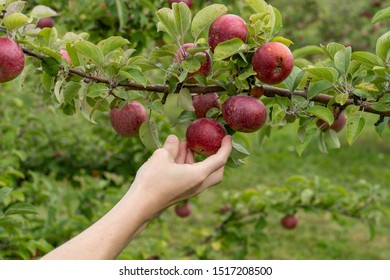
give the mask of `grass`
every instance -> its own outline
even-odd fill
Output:
[[[203,237],[212,232],[214,226],[219,223],[218,209],[225,203],[224,192],[239,192],[257,185],[276,186],[292,175],[303,175],[310,178],[317,176],[330,179],[331,182],[356,191],[358,181],[366,181],[388,190],[390,182],[390,156],[389,129],[386,130],[381,139],[372,128],[375,120],[370,120],[360,138],[350,147],[346,142],[344,133],[340,135],[342,147],[327,154],[321,153],[314,141],[300,158],[294,150],[296,135],[293,127],[275,131],[260,150],[257,145],[257,135],[251,134],[248,139],[251,154],[244,165],[237,169],[226,169],[224,183],[208,190],[195,199],[193,215],[186,219],[180,219],[174,216],[173,209],[166,210],[160,218],[165,223],[155,222],[132,242],[121,257],[134,257],[134,252],[139,252],[138,258],[157,254],[160,258],[169,259],[182,258],[183,254],[192,246],[196,246]],[[279,224],[280,213],[270,213],[267,226],[264,231],[266,236],[260,235],[251,241],[259,245],[249,249],[245,259],[390,259],[390,220],[383,219],[376,229],[376,237],[370,241],[368,226],[359,221],[348,219],[342,224],[334,221],[327,212],[312,213],[298,212],[300,223],[296,229],[288,231],[281,228]],[[216,250],[207,256],[214,259],[232,259],[237,248],[226,253]]]

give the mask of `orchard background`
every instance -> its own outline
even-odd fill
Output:
[[[125,259],[390,259],[390,193],[390,152],[388,118],[390,114],[389,56],[389,1],[351,1],[276,0],[266,2],[279,10],[280,16],[270,21],[266,10],[263,26],[256,33],[261,40],[276,40],[287,44],[294,54],[296,66],[287,81],[271,87],[264,84],[266,92],[261,98],[268,110],[267,124],[255,133],[233,133],[235,145],[223,183],[190,200],[192,211],[186,219],[176,216],[173,207],[162,213],[119,257]],[[253,46],[240,44],[241,53],[228,44],[219,53],[221,59],[215,59],[220,68],[232,71],[246,69],[230,81],[222,76],[207,80],[200,78],[192,88],[182,84],[180,73],[172,65],[172,56],[162,57],[163,53],[172,53],[174,40],[161,19],[170,6],[166,0],[120,1],[1,1],[0,35],[14,38],[24,49],[26,61],[24,71],[16,79],[0,85],[0,259],[32,259],[37,258],[80,232],[108,211],[127,190],[138,168],[170,132],[184,138],[186,127],[194,119],[189,91],[217,84],[221,101],[236,93],[247,93],[254,84],[251,68],[242,58],[251,53]],[[114,132],[109,119],[110,106],[118,100],[136,100],[143,103],[151,114],[151,122],[141,128],[140,136],[122,137]],[[269,7],[262,1],[194,1],[191,9],[180,8],[180,14],[193,17],[204,8],[217,4],[226,6],[225,13],[240,15],[247,23],[256,6]],[[339,133],[330,130],[323,133],[316,125],[317,119],[333,122],[332,105],[346,110],[348,125]],[[121,83],[100,83],[95,77],[108,77],[120,67],[119,58],[125,50],[130,62],[121,69]],[[283,228],[279,222],[287,213],[298,216],[298,225],[290,230]],[[38,18],[53,16],[54,28],[38,30],[36,25]],[[168,80],[169,93],[142,90],[137,86],[162,85]],[[68,64],[57,51],[68,48],[75,68]],[[263,39],[269,28],[279,26],[280,31]],[[112,37],[108,50],[98,43]],[[199,44],[205,46],[207,36],[202,32],[199,37]],[[210,110],[209,116],[219,116],[219,110]],[[183,41],[194,42],[188,32]],[[298,96],[285,94],[292,91],[299,92]],[[176,93],[178,86],[187,89]]]

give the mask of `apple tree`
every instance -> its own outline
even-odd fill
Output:
[[[58,29],[53,22],[58,13],[48,6],[38,5],[26,10],[25,1],[2,1],[0,3],[1,13],[0,18],[0,81],[6,89],[10,82],[23,86],[23,81],[32,80],[43,103],[66,115],[81,115],[96,127],[103,121],[112,124],[111,134],[118,134],[125,139],[138,137],[147,150],[152,151],[161,145],[161,140],[169,133],[185,135],[190,148],[201,158],[216,153],[225,134],[233,135],[233,151],[229,160],[229,167],[239,167],[250,154],[240,140],[248,133],[257,133],[260,143],[275,130],[297,122],[295,151],[301,156],[306,147],[316,140],[322,153],[341,146],[338,132],[344,129],[347,142],[352,145],[364,130],[368,114],[377,116],[376,130],[379,135],[386,129],[390,114],[390,31],[377,38],[374,52],[354,50],[353,47],[334,42],[323,45],[309,45],[290,51],[293,41],[280,35],[283,18],[278,9],[262,0],[245,0],[244,15],[232,14],[227,5],[207,3],[196,10],[192,9],[192,1],[171,1],[159,10],[149,1],[141,1],[154,12],[144,14],[146,20],[139,22],[138,30],[129,37],[119,36],[105,29],[119,25],[119,29],[127,30],[124,12],[139,8],[137,3],[118,4],[91,4],[92,11],[106,19],[98,23],[105,31],[87,28],[83,33]],[[224,210],[223,222],[215,228],[217,233],[205,237],[205,241],[232,242],[245,240],[244,231],[238,232],[250,223],[260,230],[266,226],[266,212],[273,208],[286,213],[286,203],[293,209],[317,209],[374,222],[373,211],[383,205],[386,195],[370,186],[357,198],[329,185],[329,192],[321,192],[321,183],[300,177],[287,179],[283,188],[286,196],[276,198],[278,190],[270,193],[257,188],[229,196],[230,206]],[[25,175],[18,170],[26,155],[17,150],[5,154],[0,166],[5,171],[0,178],[0,229],[10,234],[17,228],[10,216],[38,213],[33,204],[6,200],[6,196],[18,192]],[[156,32],[146,34],[155,40],[155,46],[145,51],[146,40],[141,40],[142,32],[151,22],[156,24]],[[378,11],[371,22],[377,23],[390,19],[390,8]],[[297,219],[292,212],[281,221],[282,225],[291,229],[297,226]],[[173,100],[179,113],[177,119],[170,119],[165,105]],[[50,249],[50,244],[44,239],[39,243],[28,243],[44,252]],[[1,140],[2,147],[7,147],[17,136],[5,133]],[[104,16],[111,13],[118,15],[120,21],[115,23]],[[184,217],[191,211],[186,201],[186,209],[179,214]],[[207,246],[195,253],[201,257],[207,250]],[[267,204],[266,197],[271,197],[272,204]],[[57,9],[65,4],[59,1]],[[130,14],[135,18],[142,14]]]

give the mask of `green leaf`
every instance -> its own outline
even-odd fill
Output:
[[[268,11],[268,7],[269,5],[265,2],[267,1],[261,0],[246,0],[246,1],[252,8],[256,13],[265,13]]]
[[[326,80],[321,80],[311,84],[309,88],[308,93],[307,99],[309,99],[309,100],[313,98],[317,95],[324,92],[325,91],[331,89],[333,86],[334,85],[330,82]]]
[[[325,121],[329,124],[333,124],[334,120],[334,116],[332,111],[328,108],[323,106],[317,105],[314,106],[307,109],[307,111],[308,113],[313,115]]]
[[[304,57],[315,54],[322,54],[323,52],[323,51],[320,46],[310,45],[308,46],[302,47],[293,51],[293,55],[295,59],[299,58]]]
[[[290,91],[294,91],[299,85],[303,78],[306,72],[300,68],[296,66],[294,66],[292,71],[289,76],[288,76],[284,82],[287,87]]]
[[[12,190],[12,188],[7,187],[3,187],[1,188],[0,189],[0,202],[4,200],[4,198],[10,194]]]
[[[390,31],[380,36],[382,37],[378,38],[376,45],[376,55],[381,58],[381,59],[387,63],[390,59]]]
[[[5,27],[8,31],[11,31],[19,28],[27,24],[28,22],[28,17],[21,13],[14,13],[4,17],[3,23]]]
[[[230,155],[231,158],[236,160],[241,159],[242,159],[249,156],[250,154],[243,146],[233,141],[232,144],[232,151]]]
[[[346,133],[346,137],[349,144],[352,145],[352,144],[362,132],[366,123],[366,119],[360,116],[352,116],[347,119]]]
[[[385,66],[383,60],[378,56],[374,54],[367,52],[361,51],[357,51],[352,53],[352,58],[362,63],[371,67],[376,66]]]
[[[176,52],[178,48],[175,44],[167,44],[150,52],[149,57],[150,60],[158,60],[162,58],[163,57],[175,57]]]
[[[339,51],[341,51],[345,49],[345,46],[341,44],[332,42],[334,43],[329,43],[326,47],[322,46],[322,48],[325,54],[328,55],[329,58],[333,59],[335,54]]]
[[[12,205],[6,209],[5,214],[6,215],[12,215],[31,214],[37,214],[39,213],[36,207],[28,203],[22,202],[21,202]]]
[[[36,6],[31,10],[30,15],[33,17],[40,19],[40,18],[53,17],[58,15],[58,13],[49,7],[43,5],[40,5]]]
[[[207,6],[201,10],[194,16],[191,27],[191,32],[196,41],[199,37],[202,32],[208,29],[213,22],[219,17],[226,13],[228,10],[226,6],[219,4],[214,4]]]
[[[191,93],[190,93],[189,89],[185,88],[182,88],[179,93],[178,99],[177,100],[178,106],[184,110],[193,112],[195,110],[193,106]]]
[[[308,68],[303,69],[310,73],[315,75],[321,79],[326,80],[332,83],[333,83],[336,81],[337,81],[339,75],[338,71],[334,68],[330,67],[320,67],[312,68],[308,67]]]
[[[144,73],[137,67],[133,67],[129,66],[130,67],[125,67],[119,72],[121,76],[131,80],[144,86],[144,87],[147,86],[148,82],[148,80]]]
[[[177,29],[180,35],[180,39],[184,39],[191,26],[191,24],[192,16],[191,11],[187,4],[183,3],[173,3],[172,7],[174,15],[175,23]]]
[[[46,90],[50,92],[52,91],[52,88],[54,84],[54,78],[53,76],[49,76],[46,72],[43,72],[41,76],[41,83]]]
[[[128,15],[127,13],[125,4],[127,4],[123,1],[117,0],[115,0],[115,4],[117,9],[117,13],[119,18],[119,27],[120,31],[123,31],[126,24]]]
[[[159,19],[158,27],[158,31],[163,31],[167,33],[173,38],[177,40],[180,38],[180,34],[178,34],[178,32],[174,15],[173,10],[168,8],[163,8],[159,10],[158,10],[156,14],[158,19]]]
[[[228,40],[221,43],[217,45],[214,51],[214,57],[213,57],[215,61],[222,60],[232,56],[235,54],[242,52],[246,52],[249,51],[249,46],[244,43],[241,39],[237,38],[233,38],[233,39]]]
[[[90,59],[95,63],[100,66],[103,64],[104,58],[102,51],[94,44],[88,41],[85,41],[74,44],[74,46],[77,51],[81,53]]]
[[[303,190],[300,195],[300,200],[301,200],[303,205],[309,205],[314,196],[315,193],[314,192],[312,189],[307,188]]]
[[[139,130],[139,136],[141,140],[141,141],[148,150],[153,151],[159,148],[160,144],[158,136],[158,130],[155,122],[154,122],[150,120],[145,122],[141,125],[141,126]]]
[[[42,60],[42,67],[45,73],[50,76],[53,77],[57,76],[57,75],[59,71],[59,65],[58,61],[54,58],[50,57],[47,57]]]
[[[64,103],[65,105],[70,103],[77,95],[81,87],[81,84],[77,82],[69,81],[71,82],[68,82],[63,90],[62,95],[63,93]]]
[[[348,47],[343,50],[338,51],[335,55],[334,57],[334,61],[336,68],[341,72],[339,73],[345,74],[347,71],[349,67],[351,60],[351,47]]]
[[[372,20],[372,24],[373,22],[374,24],[384,20],[390,19],[390,6],[377,12],[374,16]]]
[[[118,36],[112,36],[99,42],[97,45],[101,50],[104,56],[111,52],[117,49],[127,45],[129,44],[129,41],[126,39],[122,37]]]
[[[279,10],[274,7],[271,8],[273,8],[274,18],[274,24],[272,29],[272,33],[271,33],[274,37],[280,31],[283,25],[282,21],[282,17],[279,11]],[[291,41],[287,39],[289,41],[292,43]]]
[[[339,93],[341,94],[337,94],[335,97],[335,100],[338,104],[343,105],[347,102],[349,98],[349,94],[347,93]]]

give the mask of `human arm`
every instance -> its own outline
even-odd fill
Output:
[[[186,142],[180,143],[176,136],[171,135],[167,139],[163,147],[155,151],[149,159],[138,171],[134,181],[127,193],[110,211],[99,220],[77,236],[45,255],[42,259],[115,259],[119,254],[136,235],[141,232],[150,220],[163,210],[179,201],[195,196],[207,188],[222,182],[224,168],[231,151],[231,136],[226,136],[223,140],[220,150],[215,154],[200,162],[195,162],[193,153],[187,147]]]

